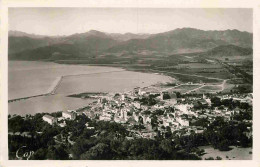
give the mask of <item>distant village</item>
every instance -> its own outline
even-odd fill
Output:
[[[51,125],[58,124],[61,128],[66,126],[65,119],[75,120],[77,115],[85,115],[91,119],[103,121],[117,122],[125,126],[128,131],[130,132],[128,138],[145,138],[154,139],[159,131],[163,136],[168,131],[174,132],[177,135],[181,136],[185,135],[189,136],[191,133],[195,133],[199,134],[204,132],[205,127],[192,125],[198,120],[203,118],[208,120],[210,123],[214,121],[216,117],[222,117],[227,121],[231,120],[233,115],[244,111],[240,108],[230,109],[225,106],[212,107],[212,102],[210,98],[203,94],[200,98],[196,96],[178,97],[175,92],[159,91],[151,87],[142,88],[138,87],[134,89],[134,90],[122,93],[112,93],[104,95],[92,95],[93,98],[97,98],[98,100],[90,104],[86,107],[75,110],[62,111],[62,116],[57,118],[49,115],[45,115],[41,118]],[[215,95],[222,100],[227,99],[232,99],[241,103],[246,103],[252,106],[252,94],[237,94],[219,95]],[[252,129],[249,125],[247,133],[248,138],[252,137]],[[87,122],[85,126],[89,129],[94,129],[94,127],[89,126]],[[252,120],[242,120],[247,122],[252,123]]]

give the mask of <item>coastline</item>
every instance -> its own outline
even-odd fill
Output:
[[[105,66],[90,66],[93,67],[98,67],[98,72],[93,71],[86,71],[86,73],[72,74],[63,75],[56,78],[46,92],[39,94],[18,98],[8,100],[9,109],[9,113],[12,114],[18,113],[22,113],[20,110],[24,108],[23,110],[27,112],[22,115],[24,115],[27,113],[34,113],[30,110],[38,110],[35,112],[46,112],[46,110],[50,109],[50,112],[58,111],[62,109],[66,110],[67,109],[75,109],[68,106],[73,106],[77,108],[84,106],[84,99],[73,98],[72,102],[73,100],[77,104],[76,106],[67,100],[72,98],[68,95],[90,92],[94,92],[82,89],[79,91],[63,93],[59,90],[58,90],[63,81],[71,80],[72,82],[75,81],[75,77],[82,77],[84,82],[84,77],[89,80],[88,78],[94,76],[98,78],[106,75],[113,76],[119,76],[115,73],[122,73],[130,74],[134,71],[129,71],[125,69],[119,68],[113,68],[106,70],[101,69]],[[132,75],[133,80],[135,77],[138,81],[137,83],[132,83],[130,87],[128,86],[125,88],[130,91],[135,84],[135,87],[145,84],[141,81],[146,79],[140,77],[144,74],[145,76],[155,75],[157,75],[152,73],[138,72],[135,71]],[[148,85],[150,86],[156,84],[164,80],[159,80],[159,78],[165,78],[167,81],[164,82],[174,81],[174,79],[168,76],[160,75],[157,80],[152,81],[148,81],[145,85],[146,87],[149,82],[153,83]],[[125,90],[116,86],[114,90]],[[85,67],[81,65],[74,65],[70,67],[81,66],[80,69]],[[128,80],[124,81],[120,78],[119,82],[128,82]],[[55,99],[59,103],[54,104]],[[108,80],[108,82],[113,82],[113,78],[112,80]],[[77,88],[78,89],[76,85],[70,85]],[[92,83],[85,82],[87,85]],[[120,91],[110,91],[113,92],[122,92]],[[108,93],[107,91],[103,91],[101,92]],[[62,106],[57,108],[57,104],[58,105]],[[87,65],[87,69],[91,68]],[[50,106],[55,106],[51,109]],[[22,61],[26,63],[28,61]],[[38,66],[36,70],[39,70]],[[138,75],[136,78],[134,75]],[[102,85],[107,83],[101,83]],[[121,87],[125,85],[123,83]],[[62,98],[65,102],[62,102]],[[33,105],[35,107],[29,107]],[[95,86],[94,83],[91,85]],[[44,105],[46,108],[44,110]],[[22,106],[26,106],[25,108]],[[57,110],[53,110],[56,108]],[[13,112],[18,111],[20,112]]]

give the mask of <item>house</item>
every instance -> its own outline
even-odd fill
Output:
[[[147,92],[144,91],[143,92],[141,88],[139,88],[138,93],[138,95],[143,95]]]
[[[150,124],[151,122],[151,118],[149,116],[143,115],[142,116],[144,125],[145,124]]]
[[[111,117],[110,116],[102,115],[99,117],[99,120],[107,121],[111,121]]]
[[[138,102],[134,102],[133,105],[138,109],[142,108],[141,107],[141,104]]]
[[[49,115],[44,115],[42,118],[43,120],[47,122],[51,125],[55,124],[56,122],[57,124],[57,118],[53,117]]]
[[[65,118],[64,117],[60,117],[58,118],[57,119],[58,122],[62,121],[62,123]]]
[[[66,126],[66,122],[65,121],[58,124],[60,127],[65,127]]]
[[[88,117],[92,119],[93,119],[97,116],[96,115],[93,111],[86,111],[82,113],[84,114]]]
[[[121,109],[120,114],[120,118],[127,120],[128,116],[127,115],[127,110],[125,109]]]
[[[89,126],[89,123],[86,123],[85,125],[87,129],[95,129],[95,127],[93,127]]]
[[[114,121],[117,123],[126,123],[126,120],[119,117],[114,117]]]
[[[208,105],[208,102],[204,99],[199,99],[194,103],[194,107],[204,107]],[[210,102],[211,104],[211,101]]]
[[[125,94],[122,94],[121,96],[121,100],[124,101],[125,99]]]
[[[65,111],[62,112],[62,117],[64,117],[66,119],[75,120],[76,118],[76,112],[72,111],[71,112]]]
[[[194,105],[186,104],[178,104],[180,105],[175,105],[175,108],[181,111],[186,114],[188,114],[191,109],[193,106]]]
[[[155,132],[149,131],[145,131],[141,133],[141,136],[144,138],[154,139],[155,137],[156,135],[157,137],[157,133]]]
[[[135,112],[133,112],[133,117],[136,122],[140,121],[139,120],[139,113]]]

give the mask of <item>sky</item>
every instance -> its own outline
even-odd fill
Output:
[[[86,32],[90,30],[96,30],[111,33],[125,33],[129,32],[134,33],[151,33],[149,34],[164,32],[185,27],[195,28],[203,30],[219,30],[236,29],[242,31],[252,32],[253,28],[252,9],[238,8],[196,8],[165,8],[167,9],[159,8],[9,8],[8,16],[9,26],[9,30],[15,30],[33,34],[54,36],[59,35],[68,35]]]

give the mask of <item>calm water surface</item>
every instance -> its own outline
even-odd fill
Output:
[[[62,79],[55,95],[33,98],[10,103],[8,105],[10,114],[19,114],[23,115],[28,113],[32,114],[38,112],[53,112],[63,110],[78,108],[88,104],[91,100],[83,100],[83,99],[67,97],[70,94],[86,92],[120,92],[130,90],[137,86],[148,86],[160,82],[168,82],[174,80],[166,76],[136,72],[126,71],[119,68],[95,66],[73,65],[64,65],[47,62],[23,61],[9,61],[8,68],[8,99],[13,99],[47,93],[53,88],[61,76],[67,76]]]

